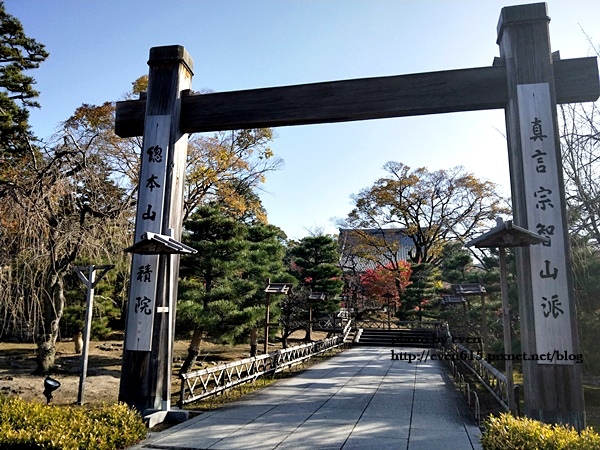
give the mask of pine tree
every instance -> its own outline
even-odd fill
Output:
[[[222,342],[233,343],[244,339],[248,336],[250,329],[256,327],[264,317],[264,289],[267,281],[290,282],[290,276],[285,273],[283,261],[285,250],[283,243],[285,236],[279,228],[261,223],[251,224],[240,222],[224,214],[221,209],[212,207],[200,207],[184,225],[186,231],[184,242],[197,250],[197,254],[182,258],[180,274],[183,278],[179,292],[178,326],[192,328],[194,332],[186,360],[182,368],[182,372],[189,370],[198,354],[202,338],[207,335]]]
[[[186,231],[183,242],[199,251],[193,255],[186,255],[181,261],[180,275],[185,278],[179,290],[180,301],[178,307],[178,315],[183,319],[181,323],[187,322],[193,324],[194,331],[186,359],[181,370],[183,374],[190,369],[198,355],[201,342],[206,333],[227,340],[236,332],[228,328],[239,312],[233,303],[236,296],[233,281],[235,274],[239,274],[243,259],[247,251],[245,237],[246,227],[242,224],[221,214],[217,209],[209,207],[201,207],[183,224]],[[194,295],[190,295],[190,289]]]
[[[36,68],[49,56],[43,45],[31,38],[27,37],[20,21],[6,12],[4,3],[0,1],[0,137],[0,154],[4,159],[23,154],[29,147],[29,142],[32,137],[28,123],[29,115],[28,108],[40,106],[34,99],[40,94],[32,88],[36,81],[31,76],[25,75],[25,71]]]
[[[315,305],[313,311],[324,311],[330,313],[337,309],[338,305],[335,299],[341,292],[343,286],[342,271],[339,265],[338,243],[333,237],[325,235],[316,235],[303,238],[297,245],[291,248],[290,253],[293,259],[292,273],[298,278],[300,285],[307,287],[313,292],[322,292],[327,293],[327,300],[322,305]]]
[[[438,286],[440,277],[439,272],[432,264],[424,263],[411,265],[411,273],[409,283],[404,292],[401,303],[401,307],[397,315],[402,320],[414,320],[415,316],[421,321],[427,306],[437,296]]]

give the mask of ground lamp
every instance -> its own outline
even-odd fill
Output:
[[[44,381],[44,390],[43,394],[46,398],[47,400],[47,404],[50,404],[49,403],[53,397],[53,392],[61,386],[60,382],[48,376],[47,376]]]
[[[265,308],[264,343],[264,354],[268,354],[268,345],[269,327],[270,325],[277,326],[279,323],[269,324],[270,308],[270,294],[281,294],[288,295],[292,293],[293,284],[289,283],[271,283],[269,278],[267,281],[267,285],[264,291],[266,293],[265,304],[266,310]]]
[[[171,375],[173,355],[173,339],[174,335],[173,331],[174,325],[173,309],[174,305],[174,294],[171,284],[172,256],[174,255],[198,253],[196,250],[177,241],[170,236],[151,232],[144,232],[137,243],[125,249],[126,252],[137,254],[154,255],[161,255],[166,258],[166,269],[167,273],[166,277],[169,284],[167,287],[167,307],[157,307],[156,312],[167,314],[167,334],[166,347],[163,351],[165,356],[166,366],[165,380],[163,391],[163,399],[161,412],[163,413],[162,420],[170,408],[171,386]]]
[[[467,247],[474,246],[478,248],[490,248],[497,247],[499,251],[499,257],[503,320],[504,347],[506,353],[510,353],[512,347],[510,313],[508,297],[508,290],[505,247],[523,247],[547,242],[547,238],[513,224],[511,220],[504,222],[498,217],[496,227],[467,243]],[[509,410],[514,413],[516,408],[514,392],[513,375],[513,361],[507,358],[506,363],[507,393],[508,403]]]

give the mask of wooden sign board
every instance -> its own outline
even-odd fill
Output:
[[[532,294],[538,364],[548,364],[571,365],[575,362],[568,356],[573,354],[573,346],[567,277],[566,254],[560,204],[559,161],[560,157],[557,153],[551,106],[550,88],[548,83],[517,85],[517,97],[520,116],[521,141],[523,156],[523,164],[525,199],[527,203],[527,220],[529,227],[540,235],[549,238],[548,242],[530,247],[530,261],[533,296]]]
[[[143,234],[148,231],[158,233],[162,232],[163,209],[165,194],[167,166],[167,151],[169,142],[171,119],[170,115],[148,116],[145,125],[147,132],[142,155],[136,222],[135,242],[139,242]],[[150,351],[152,347],[152,341],[159,260],[159,255],[148,255],[134,254],[132,260],[132,273],[129,299],[130,305],[127,316],[125,349],[135,351]]]

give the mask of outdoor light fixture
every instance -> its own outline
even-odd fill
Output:
[[[44,390],[43,394],[46,398],[47,400],[47,404],[50,404],[49,403],[53,397],[52,393],[61,386],[60,382],[48,376],[47,376],[45,380],[44,381]]]
[[[497,226],[465,244],[468,247],[474,246],[478,248],[498,248],[499,253],[499,257],[503,322],[503,326],[504,348],[506,353],[511,353],[512,346],[511,327],[510,308],[508,294],[508,287],[506,261],[506,248],[513,247],[526,247],[531,245],[544,244],[548,242],[548,238],[513,224],[512,219],[505,222],[500,218],[496,218]],[[505,360],[507,387],[507,397],[509,410],[514,413],[517,413],[518,403],[515,398],[513,376],[513,364],[511,358]]]
[[[311,337],[312,333],[312,308],[313,302],[321,301],[325,301],[327,297],[328,293],[326,292],[313,292],[308,296],[309,312],[309,316],[307,333],[306,338],[309,341],[313,339]]]
[[[146,232],[141,235],[140,241],[125,249],[125,252],[150,255],[155,254],[194,254],[198,251],[178,241],[177,241],[170,236],[151,232]]]
[[[327,295],[327,293],[325,292],[313,292],[309,295],[308,300],[311,301],[323,301],[326,299]]]
[[[264,291],[267,295],[265,297],[265,318],[264,333],[265,337],[264,342],[264,354],[268,354],[268,345],[269,327],[271,324],[269,323],[270,309],[270,294],[278,294],[291,295],[292,293],[293,284],[289,283],[271,283],[270,278],[267,280],[267,284]],[[272,325],[277,326],[277,324],[275,323]]]

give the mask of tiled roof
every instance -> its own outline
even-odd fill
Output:
[[[339,228],[340,265],[345,271],[352,270],[359,272],[375,268],[379,265],[384,265],[390,262],[404,261],[409,259],[409,252],[414,246],[412,239],[405,234],[403,230],[398,228],[378,229],[347,229]]]

